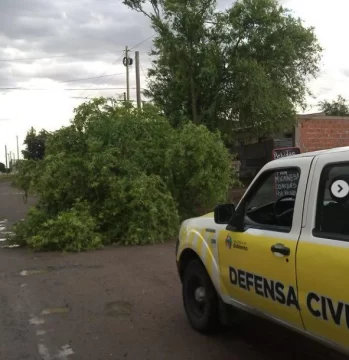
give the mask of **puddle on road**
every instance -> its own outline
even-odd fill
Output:
[[[1,226],[0,224],[0,232],[1,232],[7,228],[5,226]]]
[[[9,248],[17,248],[21,246],[17,244],[12,244],[14,245],[5,245],[0,247],[1,248],[6,248],[4,249]]]
[[[61,314],[65,314],[69,312],[71,310],[67,307],[64,307],[60,308],[49,308],[42,310],[41,315],[46,315]]]
[[[4,224],[7,223],[8,220],[6,219],[1,219],[0,222],[0,224]]]
[[[44,273],[48,273],[48,270],[42,269],[36,269],[32,270],[24,270],[20,272],[20,275],[23,276],[35,275]]]
[[[115,316],[130,315],[132,311],[132,304],[128,302],[124,301],[113,301],[115,302],[108,303],[106,306],[106,312],[108,316]]]
[[[0,238],[0,242],[3,242],[7,240],[6,238]]]

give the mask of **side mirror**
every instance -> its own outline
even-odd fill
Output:
[[[222,205],[217,205],[214,210],[214,219],[215,223],[220,224],[228,224],[230,219],[234,216],[235,216],[235,206],[232,204],[220,204]]]

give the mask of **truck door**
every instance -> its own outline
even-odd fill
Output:
[[[236,212],[244,215],[244,229],[240,231],[221,230],[218,239],[221,280],[227,292],[225,298],[234,305],[243,304],[297,327],[303,329],[299,309],[297,294],[295,262],[297,244],[301,229],[303,205],[311,161],[312,157],[299,157],[296,163],[286,160],[281,162],[282,166],[276,169],[269,164],[252,184],[237,207]]]
[[[306,216],[297,251],[297,270],[299,297],[302,316],[306,330],[311,333],[344,347],[349,348],[349,288],[348,284],[349,274],[349,151],[332,154],[322,155],[317,158],[311,185],[307,194],[305,210]]]

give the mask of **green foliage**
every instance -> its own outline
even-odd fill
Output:
[[[22,152],[24,159],[31,160],[41,160],[44,158],[45,154],[45,147],[46,141],[49,135],[48,131],[42,130],[38,133],[37,134],[36,130],[32,127],[27,133],[24,143],[26,145],[26,149],[22,151]]]
[[[169,239],[174,238],[178,230],[179,219],[177,205],[162,179],[156,175],[148,175],[142,174],[134,179],[126,178],[122,180],[121,187],[125,195],[124,199],[124,205],[117,218],[117,224],[112,225],[110,229],[118,232],[118,242],[126,245],[133,244],[154,244],[165,239]],[[114,205],[107,200],[106,204],[111,210]]]
[[[26,246],[29,242],[32,237],[39,233],[42,225],[47,222],[49,218],[45,212],[37,206],[35,206],[30,208],[27,214],[25,219],[15,224],[13,228],[15,235],[9,239],[14,243],[22,246]]]
[[[319,103],[320,110],[329,116],[349,116],[349,104],[347,100],[348,99],[346,99],[340,95],[338,95],[337,100],[333,100],[332,102],[325,100]]]
[[[186,217],[196,215],[204,209],[211,208],[218,202],[226,200],[229,188],[234,184],[230,181],[237,178],[232,166],[233,160],[220,138],[219,133],[212,133],[203,125],[197,126],[191,123],[178,130],[178,139],[169,151],[167,155],[167,160],[172,171],[172,184],[171,188],[175,198],[179,205],[180,213]],[[232,174],[236,176],[231,177]]]
[[[0,162],[0,173],[5,173],[6,171],[6,169],[5,164],[4,164]]]
[[[16,168],[18,172],[14,177],[12,182],[13,186],[17,187],[21,189],[25,192],[25,199],[27,199],[30,190],[34,188],[38,180],[38,178],[41,173],[42,163],[34,160],[18,160],[16,163]]]
[[[56,217],[50,218],[47,216],[47,212],[35,207],[31,208],[25,221],[16,224],[15,229],[15,236],[11,241],[22,246],[27,244],[34,250],[49,250],[72,251],[76,252],[101,247],[102,243],[101,236],[95,232],[96,226],[95,220],[89,213],[87,204],[78,204],[70,210],[60,212]]]
[[[212,133],[203,126],[197,126],[190,123],[179,129],[173,129],[167,119],[153,106],[149,105],[142,110],[121,106],[111,99],[98,98],[79,106],[75,111],[75,116],[70,125],[54,132],[47,138],[45,158],[41,161],[27,160],[19,162],[16,185],[27,192],[33,192],[40,198],[37,207],[31,210],[26,220],[16,227],[16,238],[21,244],[25,243],[34,249],[76,251],[97,247],[114,242],[127,245],[134,244],[151,244],[174,238],[181,218],[198,214],[198,210],[214,205],[226,196],[228,187],[234,174],[231,168],[231,159],[218,134]],[[85,242],[78,233],[82,224],[87,224],[86,231],[82,231]]]
[[[232,130],[236,128],[253,128],[255,133],[262,135],[291,126],[295,120],[295,110],[298,105],[303,105],[308,91],[307,80],[317,75],[321,49],[314,33],[314,29],[305,27],[302,21],[294,17],[290,11],[279,5],[276,0],[238,0],[227,10],[221,12],[217,9],[215,0],[188,1],[180,0],[123,0],[125,5],[148,16],[157,35],[155,39],[152,53],[155,57],[152,68],[149,72],[148,89],[145,93],[161,108],[174,126],[180,126],[189,118],[196,124],[204,124],[211,130],[220,129],[228,139],[232,136]]]

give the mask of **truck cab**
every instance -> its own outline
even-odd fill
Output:
[[[176,259],[182,286],[184,306],[189,321],[194,329],[203,332],[215,331],[227,318],[231,308],[237,308],[259,315],[302,333],[345,353],[349,353],[349,290],[346,279],[349,275],[349,147],[345,147],[297,155],[271,161],[262,168],[250,185],[238,204],[220,204],[210,213],[203,216],[186,220],[181,224],[176,251]]]

